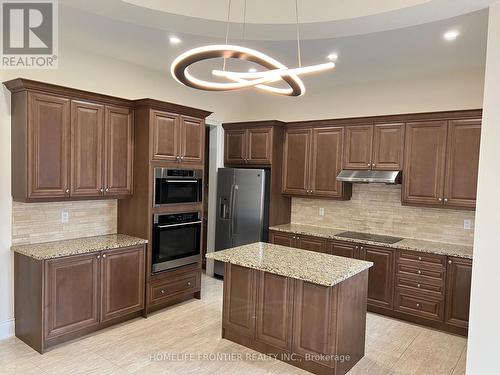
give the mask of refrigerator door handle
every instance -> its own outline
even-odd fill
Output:
[[[235,208],[236,210],[236,198],[238,187],[239,186],[233,184],[231,188],[230,207],[230,237],[232,238],[235,233],[236,235],[236,230],[235,230],[237,222],[236,221]]]

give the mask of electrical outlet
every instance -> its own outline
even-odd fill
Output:
[[[322,208],[319,208],[319,216],[324,216],[325,213],[324,208],[320,207]]]
[[[465,219],[464,222],[464,229],[468,230],[472,229],[472,220],[468,219]]]
[[[67,211],[62,211],[61,214],[61,223],[68,223],[69,221],[69,212]]]

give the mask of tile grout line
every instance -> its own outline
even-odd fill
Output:
[[[466,352],[467,348],[467,343],[466,343],[462,351],[461,352],[459,357],[451,373],[453,375],[455,374],[455,370],[457,369],[459,362],[460,364],[460,359],[461,359],[463,354]]]

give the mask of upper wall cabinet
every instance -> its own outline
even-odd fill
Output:
[[[404,127],[404,123],[392,123],[384,124],[347,126],[345,128],[345,144],[343,169],[365,170],[401,170],[403,165]]]
[[[403,178],[403,203],[413,205],[474,209],[476,201],[476,191],[479,154],[481,119],[465,119],[461,120],[417,122],[407,123],[405,147],[405,164]]]
[[[226,166],[235,165],[244,165],[267,166],[271,165],[273,152],[273,126],[254,126],[249,124],[246,128],[238,127],[230,127],[225,124],[225,144],[224,161]]]
[[[12,91],[12,194],[15,201],[44,201],[87,198],[112,197],[125,197],[132,194],[133,168],[133,114],[128,101],[105,96],[27,80],[18,79],[4,83]]]
[[[287,130],[285,134],[283,178],[283,193],[289,195],[343,199],[350,199],[350,185],[346,185],[337,181],[336,177],[342,168],[342,157],[344,130],[342,127],[326,127],[324,128],[292,128]]]
[[[199,165],[203,164],[203,157],[205,130],[205,123],[203,119],[180,115],[157,110],[150,111],[153,141],[152,139],[152,160],[170,162],[174,162],[182,164],[195,164]]]

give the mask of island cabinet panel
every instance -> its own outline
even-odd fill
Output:
[[[446,309],[445,322],[448,324],[464,328],[468,328],[470,301],[472,266],[472,261],[467,259],[448,257],[447,275],[446,296]]]
[[[225,129],[225,149],[224,147],[225,152],[224,159],[226,165],[240,165],[245,163],[246,159],[247,152],[246,147],[247,147],[246,136],[246,129]]]
[[[226,263],[224,282],[224,298],[228,303],[223,306],[223,327],[228,328],[243,335],[254,338],[255,334],[256,300],[256,271],[248,268],[234,265],[228,267]]]
[[[104,144],[104,105],[81,101],[71,101],[71,189],[70,193],[72,197],[96,196],[103,192],[104,183],[103,178]]]
[[[102,253],[101,282],[102,305],[101,308],[101,320],[104,321],[123,316],[133,312],[142,310],[144,307],[144,290],[145,254],[142,246],[117,250]]]
[[[66,198],[69,194],[70,181],[69,171],[70,149],[70,100],[66,98],[50,95],[29,92],[28,97],[28,119],[27,140],[18,140],[18,142],[28,141],[28,161],[28,187],[27,198]],[[21,146],[14,143],[13,148]],[[14,169],[14,173],[21,173]],[[17,188],[13,187],[14,193]]]
[[[403,170],[404,140],[405,127],[403,123],[397,123],[395,124],[376,124],[373,128],[373,144],[372,157],[371,161],[373,170]]]
[[[154,110],[152,110],[150,114],[151,118],[150,122],[152,127],[152,159],[154,160],[172,162],[176,162],[180,154],[178,138],[179,140],[179,123],[180,119],[177,114]]]
[[[291,351],[292,325],[293,301],[293,280],[282,276],[272,274],[265,272],[259,271],[257,281],[256,335],[256,339],[263,342],[287,351]]]
[[[345,126],[345,137],[344,160],[343,165],[344,169],[367,170],[371,169],[372,146],[373,134],[373,125],[363,125],[361,126]]]
[[[180,158],[181,163],[188,164],[202,164],[204,155],[205,124],[204,120],[186,116],[180,116],[180,149],[181,151]]]
[[[45,261],[45,290],[44,305],[46,306],[44,328],[44,340],[50,340],[69,333],[97,326],[99,322],[99,310],[100,306],[99,295],[99,259],[97,254],[86,254]]]
[[[430,121],[428,122],[417,122],[407,123],[406,129],[405,152],[405,163],[403,177],[403,203],[430,206],[442,206],[443,196],[446,149],[447,121]]]
[[[477,183],[480,145],[481,123],[481,119],[474,119],[472,120],[460,120],[450,121],[448,127],[447,152],[446,171],[443,202],[447,207],[468,208],[475,208],[476,203]]]
[[[133,187],[133,143],[134,139],[133,112],[128,108],[122,107],[106,106],[105,139],[105,158],[106,162],[105,171],[105,195],[131,195]]]
[[[285,135],[283,177],[283,193],[294,195],[305,195],[309,194],[310,153],[311,143],[311,129],[291,129],[286,131]]]
[[[362,245],[360,248],[360,259],[373,262],[375,264],[369,269],[368,284],[368,304],[388,309],[393,309],[394,279],[394,271],[395,257],[393,249],[375,247]]]
[[[310,177],[310,189],[315,196],[334,197],[341,198],[343,191],[343,183],[337,181],[336,178],[342,168],[343,135],[344,131],[340,126],[336,128],[314,128],[312,134],[312,161]]]

